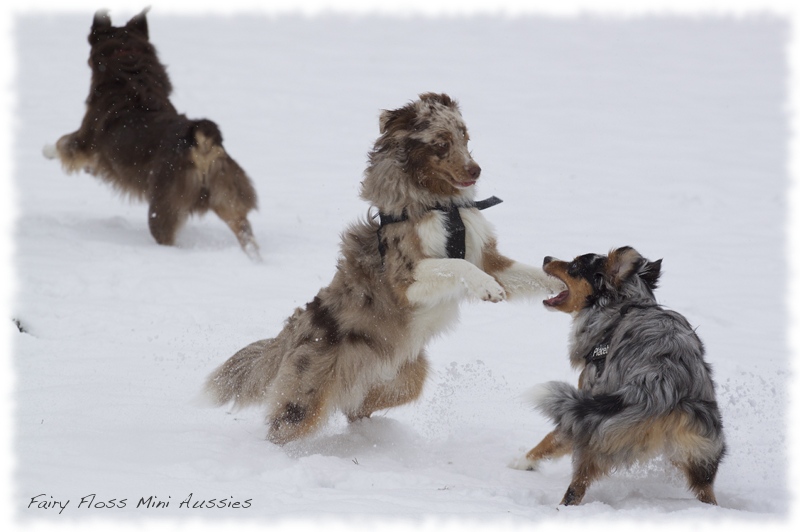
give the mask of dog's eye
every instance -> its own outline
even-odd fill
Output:
[[[572,263],[567,270],[567,274],[573,277],[578,277],[580,272],[580,266],[576,263]]]
[[[435,151],[437,155],[441,157],[445,156],[448,152],[451,145],[447,142],[439,142],[434,145]]]

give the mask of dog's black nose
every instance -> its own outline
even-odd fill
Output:
[[[469,165],[468,172],[471,178],[477,180],[479,177],[481,173],[481,168],[478,164],[473,163]]]
[[[550,256],[546,256],[543,261],[543,266],[544,266],[553,261],[554,260],[555,260],[554,258]]]

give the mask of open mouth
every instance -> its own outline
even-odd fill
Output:
[[[472,181],[465,181],[461,182],[457,181],[453,184],[458,188],[465,189],[470,187],[474,185],[478,181],[474,180],[470,180]]]
[[[549,276],[559,280],[565,285],[565,289],[559,293],[543,301],[543,305],[550,307],[557,307],[566,302],[570,295],[569,285],[565,281],[558,273],[558,269],[550,268],[551,264],[546,262],[543,269]],[[548,271],[549,268],[552,271]]]
[[[570,294],[569,289],[567,289],[550,298],[543,301],[543,304],[547,306],[554,307],[558,306],[564,303],[568,299]]]

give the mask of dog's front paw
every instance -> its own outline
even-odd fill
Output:
[[[463,280],[470,295],[484,301],[497,302],[502,301],[506,299],[506,293],[504,288],[491,276],[481,271],[476,271],[474,275],[465,276]]]
[[[53,144],[46,144],[42,149],[42,153],[45,158],[52,160],[58,158],[58,152],[56,146]]]

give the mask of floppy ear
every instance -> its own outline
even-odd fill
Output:
[[[90,44],[93,45],[98,41],[100,36],[112,28],[111,21],[108,15],[108,10],[98,10],[95,14],[88,39]]]
[[[416,114],[410,106],[407,106],[396,110],[383,110],[380,115],[379,122],[379,130],[380,134],[384,134],[390,129],[410,129]]]
[[[640,277],[651,290],[655,290],[661,273],[661,269],[662,259],[658,259],[657,261],[651,262],[646,262],[640,269],[638,274]]]
[[[379,133],[381,134],[385,133],[386,129],[387,129],[388,125],[392,119],[392,111],[387,110],[383,110],[380,115],[379,120]]]
[[[646,261],[636,250],[629,246],[625,246],[609,252],[606,268],[606,277],[609,283],[618,288],[633,274],[638,272]]]
[[[146,38],[149,39],[148,25],[146,18],[146,14],[150,9],[150,7],[146,7],[142,12],[135,16],[126,24],[126,28],[133,32],[137,32],[141,34]]]

